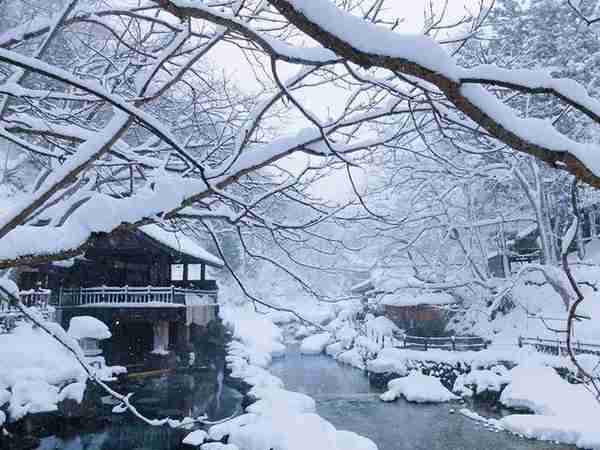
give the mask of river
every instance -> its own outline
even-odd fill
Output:
[[[505,432],[495,432],[487,430],[480,424],[458,413],[451,413],[451,409],[458,410],[463,405],[451,404],[416,404],[407,402],[402,399],[392,403],[381,402],[378,397],[382,391],[371,386],[366,375],[359,370],[339,363],[326,355],[301,355],[296,346],[290,346],[286,357],[276,360],[271,367],[271,372],[284,380],[287,389],[304,393],[314,398],[317,404],[317,412],[337,428],[356,432],[373,440],[381,450],[481,450],[485,449],[524,450],[544,449],[570,450],[574,447],[523,439]],[[483,415],[490,415],[490,411],[478,410]]]
[[[458,404],[441,404],[418,405],[399,400],[393,403],[384,403],[377,398],[381,391],[371,386],[366,376],[359,370],[340,364],[325,355],[313,356],[301,356],[296,346],[290,346],[285,357],[274,360],[270,371],[284,380],[287,389],[305,393],[316,399],[319,414],[340,429],[351,430],[370,438],[379,445],[379,450],[471,450],[492,449],[515,450],[552,449],[573,449],[569,447],[522,439],[504,432],[490,432],[479,424],[451,410],[461,408]],[[210,419],[219,419],[240,411],[241,395],[232,388],[219,383],[219,373],[213,370],[191,373],[181,373],[132,379],[120,387],[121,392],[135,392],[133,399],[142,412],[152,417],[178,417],[207,413]],[[110,414],[111,405],[107,405],[100,414],[104,421],[93,429],[65,429],[43,438],[36,450],[174,450],[179,448],[184,431],[146,426],[128,416]]]

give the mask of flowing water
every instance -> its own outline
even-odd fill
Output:
[[[460,409],[460,404],[442,404],[418,405],[399,400],[393,403],[383,403],[378,397],[381,391],[371,386],[366,376],[359,370],[340,364],[326,356],[304,356],[299,354],[297,347],[290,347],[285,357],[275,360],[271,367],[271,372],[283,379],[287,389],[305,393],[316,399],[319,414],[340,429],[352,430],[370,438],[378,444],[380,450],[467,450],[500,449],[512,450],[555,449],[573,449],[569,447],[522,439],[504,432],[489,432],[481,425],[457,413],[452,414],[450,409]],[[205,412],[213,421],[240,411],[241,394],[227,385],[221,370],[208,370],[191,373],[174,373],[157,376],[131,379],[118,388],[123,392],[134,392],[133,400],[142,412],[151,417],[172,417],[197,416]],[[36,450],[174,450],[179,448],[185,431],[145,426],[130,416],[111,414],[112,405],[107,397],[106,404],[98,414],[104,420],[92,430],[63,430],[43,439]]]
[[[422,405],[410,403],[401,399],[392,403],[386,403],[379,400],[379,395],[382,391],[370,386],[368,379],[360,370],[339,363],[325,355],[301,355],[296,347],[291,347],[285,357],[277,360],[271,365],[271,372],[284,380],[287,389],[308,394],[316,400],[318,413],[339,429],[350,430],[372,439],[381,450],[530,450],[539,449],[570,450],[574,447],[523,439],[505,432],[495,432],[487,430],[480,424],[457,413],[451,413],[452,408],[457,410],[464,406],[457,404],[432,404]],[[489,415],[491,411],[480,411],[482,415]]]

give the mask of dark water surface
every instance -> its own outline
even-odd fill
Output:
[[[146,416],[152,418],[172,417],[180,419],[187,416],[194,417],[206,414],[210,420],[219,420],[240,412],[242,396],[239,392],[223,384],[222,373],[210,370],[191,373],[174,373],[157,376],[130,379],[116,388],[123,393],[134,392],[132,403]],[[179,448],[183,437],[188,433],[184,430],[174,430],[168,427],[153,427],[144,425],[128,413],[117,415],[111,413],[112,408],[111,399],[107,397],[100,414],[110,420],[98,430],[77,433],[72,430],[61,434],[43,438],[38,450],[169,450]]]
[[[367,377],[359,370],[340,364],[326,356],[301,356],[296,347],[290,347],[286,357],[275,360],[271,368],[272,373],[282,378],[288,389],[305,393],[315,398],[319,414],[340,429],[351,430],[370,438],[383,450],[475,450],[494,449],[523,450],[544,449],[553,450],[574,448],[518,438],[507,433],[488,431],[481,425],[457,413],[451,415],[450,410],[462,408],[461,404],[419,405],[399,400],[393,403],[383,403],[378,397],[381,391],[370,386]],[[122,392],[134,392],[133,400],[142,412],[150,417],[174,417],[197,416],[205,412],[213,420],[224,418],[240,411],[241,394],[224,384],[217,371],[208,370],[188,374],[180,373],[132,379],[118,388]],[[180,448],[185,431],[145,426],[129,415],[115,415],[110,413],[112,406],[107,404],[100,413],[109,421],[93,431],[73,430],[44,438],[37,450],[174,450]]]
[[[489,449],[524,450],[544,449],[553,450],[570,450],[574,447],[523,439],[505,432],[488,431],[480,424],[457,413],[451,414],[450,409],[458,410],[464,406],[457,403],[420,405],[407,402],[402,399],[391,403],[381,402],[378,397],[381,391],[371,386],[366,376],[360,370],[341,364],[324,355],[301,355],[295,347],[291,347],[285,357],[277,360],[271,365],[271,372],[284,380],[286,388],[313,396],[317,403],[317,412],[339,429],[354,431],[373,440],[381,450],[485,450]],[[489,411],[480,413],[489,416]]]

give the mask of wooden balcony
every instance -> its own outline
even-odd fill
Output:
[[[59,294],[59,306],[64,307],[94,306],[123,307],[150,306],[186,306],[186,296],[192,294],[202,299],[208,304],[215,304],[217,299],[217,289],[190,289],[173,286],[167,287],[148,286],[144,287],[134,287],[126,286],[122,287],[100,286],[98,287],[69,289],[61,288]]]

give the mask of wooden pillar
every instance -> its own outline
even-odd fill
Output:
[[[183,263],[183,277],[182,275],[183,280],[182,281],[186,284],[187,284],[189,276],[188,263]]]
[[[205,264],[201,264],[201,281],[205,281],[206,279],[206,266]]]

